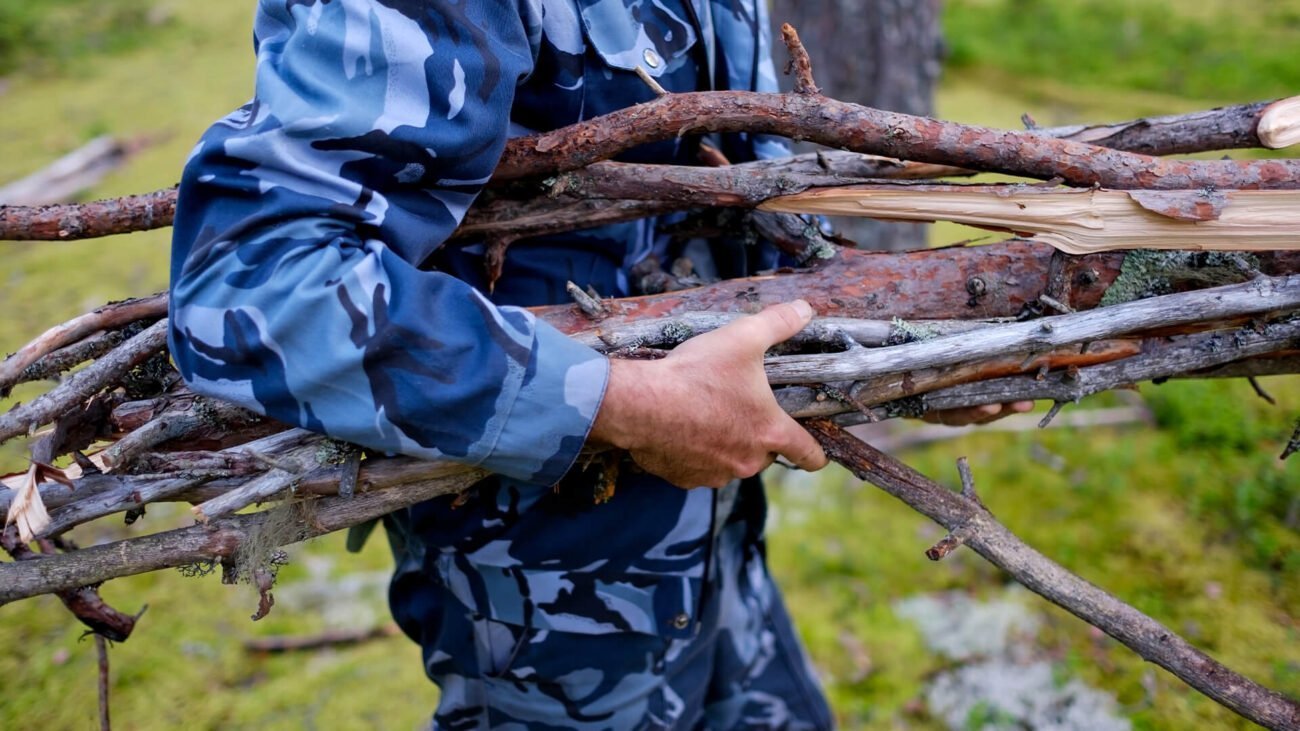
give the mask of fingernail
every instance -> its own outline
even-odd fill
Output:
[[[815,314],[810,304],[804,300],[798,299],[792,303],[801,318],[805,320],[811,320]]]

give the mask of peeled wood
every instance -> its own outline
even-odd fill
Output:
[[[1300,97],[1293,97],[1272,103],[1261,116],[1258,125],[1258,136],[1265,147],[1279,149],[1300,143]]]
[[[1096,189],[1051,189],[1029,186],[943,186],[875,185],[813,190],[770,200],[759,206],[760,210],[790,213],[853,216],[912,221],[950,221],[988,229],[1013,232],[1042,241],[1072,255],[1131,249],[1210,250],[1229,251],[1300,250],[1300,191],[1127,191]]]

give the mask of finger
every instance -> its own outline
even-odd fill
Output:
[[[1027,401],[1018,401],[1011,404],[1010,405],[1011,410],[1017,413],[1026,413],[1032,411],[1035,407],[1035,402],[1026,400]]]
[[[964,423],[968,425],[972,424],[979,425],[986,424],[997,420],[1006,415],[1003,404],[987,404],[972,408],[968,410]]]
[[[776,446],[775,451],[802,469],[812,472],[817,471],[826,466],[828,460],[821,446],[812,435],[794,420],[787,418],[787,424],[783,431],[781,443]]]
[[[756,314],[738,319],[716,331],[761,352],[792,337],[808,325],[814,314],[810,305],[801,299],[796,301],[771,306]]]

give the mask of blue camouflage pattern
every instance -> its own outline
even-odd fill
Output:
[[[624,464],[607,503],[594,499],[610,465],[574,466],[606,387],[608,361],[539,321],[522,307],[567,301],[566,280],[612,295],[631,294],[627,270],[653,252],[668,261],[682,252],[648,220],[516,242],[490,295],[481,245],[443,245],[490,177],[508,137],[556,128],[653,98],[633,72],[640,65],[670,91],[722,88],[776,91],[765,3],[752,0],[260,0],[255,25],[257,72],[255,98],[210,128],[191,154],[182,180],[172,257],[171,346],[178,367],[192,389],[379,452],[463,461],[496,473],[461,500],[432,500],[386,520],[398,563],[389,598],[399,625],[424,648],[426,671],[443,691],[435,723],[438,728],[826,728],[831,721],[760,558],[765,501],[756,480],[719,491],[684,491]],[[716,270],[739,275],[777,263],[770,244],[713,245]],[[789,154],[782,141],[732,134],[714,141],[733,162]],[[698,138],[643,145],[619,159],[695,164]]]

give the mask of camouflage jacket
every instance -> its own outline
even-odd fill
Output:
[[[775,90],[765,1],[753,0],[259,0],[255,26],[256,90],[252,101],[213,125],[194,149],[183,174],[172,257],[171,348],[177,365],[194,390],[238,403],[285,422],[388,453],[457,460],[485,467],[502,477],[456,513],[443,500],[413,515],[423,546],[411,554],[419,569],[436,573],[469,606],[487,607],[490,616],[558,629],[682,634],[703,573],[715,496],[660,487],[573,515],[573,530],[596,535],[624,527],[629,513],[647,525],[601,547],[558,552],[530,515],[543,515],[580,451],[604,392],[608,362],[517,307],[558,301],[566,278],[610,294],[626,293],[626,268],[658,245],[652,224],[634,223],[516,244],[494,297],[482,295],[479,251],[442,246],[491,175],[508,137],[553,128],[650,99],[651,92],[632,73],[639,65],[672,91],[717,88]],[[778,142],[735,136],[722,142],[733,161],[784,154]],[[635,150],[626,158],[686,162],[688,152],[676,141]]]

